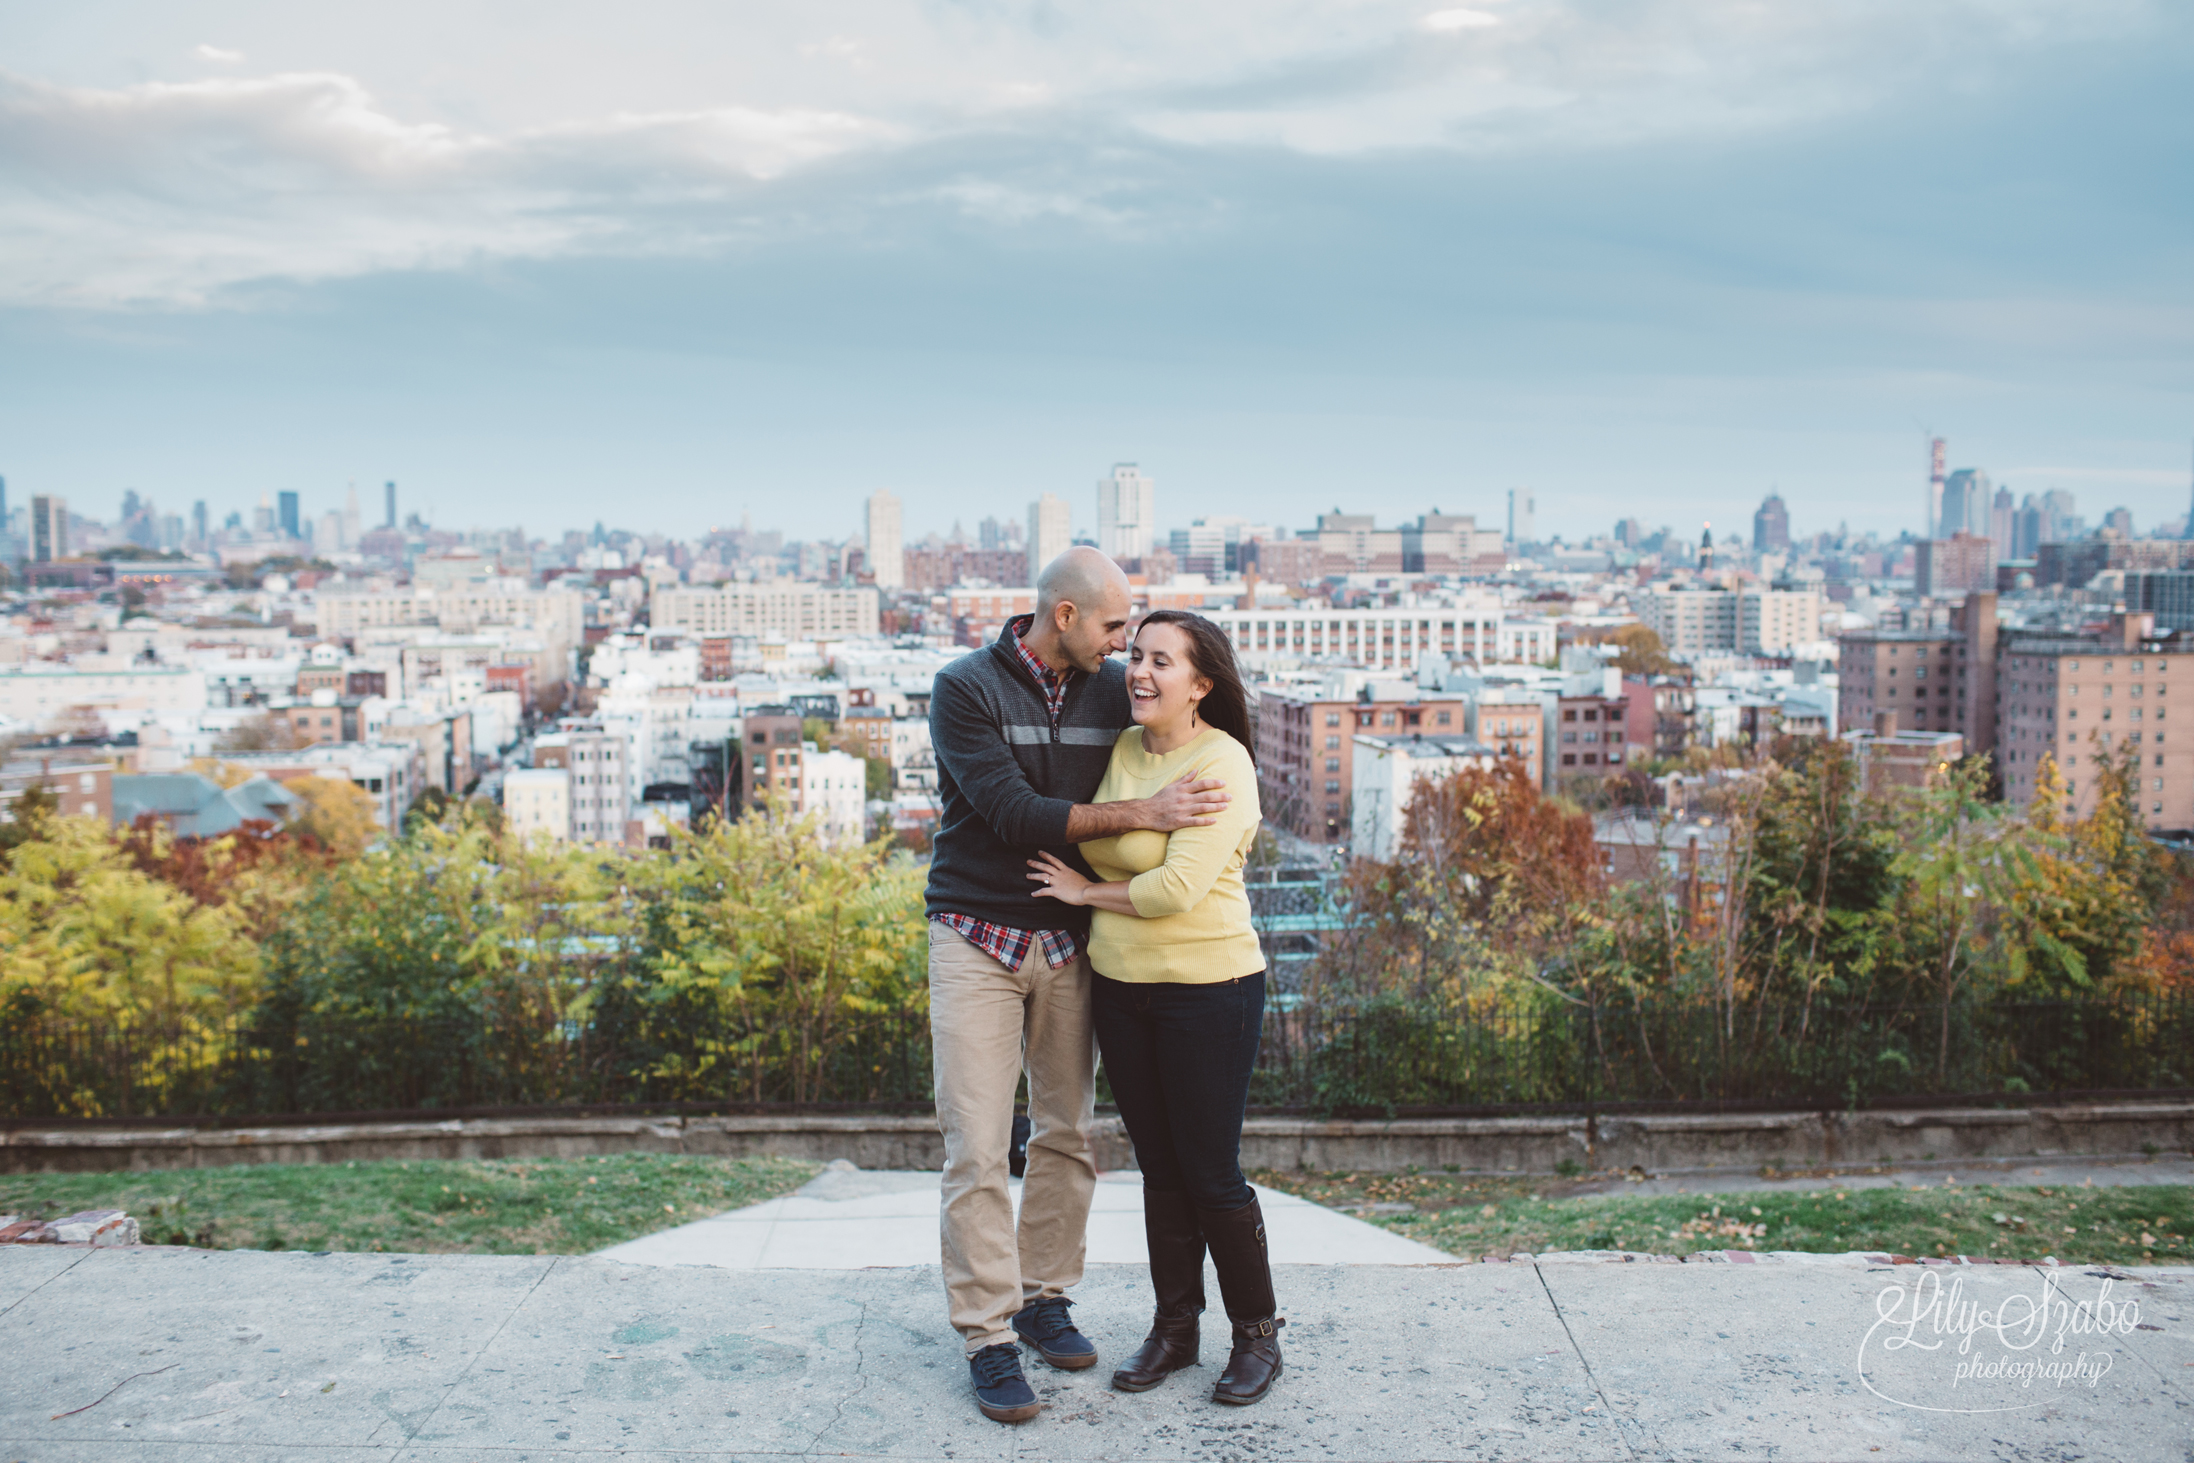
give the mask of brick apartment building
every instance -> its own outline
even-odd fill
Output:
[[[2032,799],[2043,755],[2053,755],[2067,783],[2071,809],[2080,816],[2094,810],[2094,755],[2138,747],[2140,808],[2145,825],[2156,830],[2194,830],[2194,726],[2174,731],[2168,720],[2169,691],[2176,681],[2183,696],[2194,696],[2194,636],[2156,629],[2150,614],[2116,613],[2103,625],[2081,633],[1998,632],[1993,595],[1972,595],[1958,611],[1955,630],[1871,633],[1843,637],[1840,719],[1842,731],[1872,729],[1887,715],[1893,728],[1958,735],[1967,754],[1993,754],[2007,802],[2020,807]]]
[[[1628,703],[1626,698],[1598,696],[1557,697],[1557,728],[1549,750],[1555,778],[1604,775],[1608,768],[1620,768],[1627,760],[1626,724]]]
[[[742,730],[745,748],[742,779],[736,792],[750,808],[760,808],[773,790],[797,800],[801,787],[804,719],[799,708],[789,705],[764,705],[753,708],[743,719]]]
[[[1840,642],[1839,731],[1874,728],[1879,711],[1895,712],[1898,727],[1911,731],[1958,733],[1966,753],[1992,753],[1997,747],[1999,635],[1995,594],[1973,593],[1951,611],[1949,628],[1902,631],[1873,630],[1842,636]]]
[[[1322,844],[1345,845],[1350,841],[1354,738],[1359,732],[1391,737],[1411,734],[1457,736],[1467,734],[1468,703],[1463,697],[1421,692],[1398,683],[1389,683],[1358,698],[1327,699],[1317,687],[1260,687],[1257,732],[1261,798],[1265,820],[1303,839]]]
[[[1944,539],[1923,541],[1916,546],[1914,574],[1916,591],[1925,598],[1994,591],[1996,581],[1996,541],[1986,536],[1959,531]]]
[[[1471,714],[1467,730],[1479,742],[1494,749],[1502,759],[1520,762],[1528,778],[1536,785],[1544,786],[1545,708],[1537,692],[1493,687],[1481,692],[1470,705]]]
[[[269,715],[286,722],[297,745],[363,741],[360,717],[362,699],[341,697],[329,689],[312,693],[309,703],[276,710]]]
[[[2006,800],[2020,806],[2032,798],[2043,753],[2053,753],[2066,781],[2072,809],[2083,815],[2094,808],[2094,754],[2137,748],[2142,819],[2151,829],[2194,830],[2194,711],[2181,710],[2186,721],[2176,728],[2168,721],[2169,692],[2176,681],[2182,697],[2194,701],[2194,641],[2176,631],[2156,633],[2147,615],[2119,614],[2101,632],[2082,636],[2013,635],[2004,645],[2001,766]]]

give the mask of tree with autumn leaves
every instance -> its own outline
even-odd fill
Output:
[[[1925,789],[1867,790],[1850,748],[1835,741],[1790,741],[1723,771],[1707,801],[1712,837],[1690,852],[1671,842],[1636,881],[1610,885],[1586,814],[1540,792],[1515,768],[1464,771],[1417,790],[1394,861],[1357,864],[1344,886],[1350,925],[1321,952],[1308,992],[1330,1006],[1411,1000],[1459,1012],[1530,1008],[1552,997],[1596,1023],[1617,1012],[1640,1068],[1679,1086],[1667,1050],[1678,1027],[1722,1053],[1803,1053],[1870,1021],[1903,1033],[1885,1044],[1880,1083],[1951,1080],[1955,1013],[1994,1002],[2183,988],[2194,965],[2194,884],[2180,859],[2147,837],[2138,812],[2136,759],[2131,749],[2096,757],[2093,810],[2075,821],[2064,813],[2063,778],[2047,765],[2035,803],[2023,812],[1988,801],[1985,761],[1949,768]]]

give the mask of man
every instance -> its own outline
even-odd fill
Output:
[[[1219,780],[1182,781],[1152,799],[1092,806],[1118,734],[1132,722],[1123,668],[1108,656],[1124,651],[1132,597],[1124,573],[1096,549],[1077,545],[1043,569],[1035,615],[1015,619],[986,651],[966,655],[937,674],[930,711],[942,806],[927,893],[930,992],[938,1115],[946,1149],[941,1211],[942,1264],[952,1323],[962,1336],[979,1409],[994,1421],[1024,1422],[1040,1410],[1014,1343],[1025,1340],[1056,1368],[1079,1369],[1096,1363],[1095,1348],[1073,1327],[1065,1291],[1081,1279],[1096,1172],[1090,1149],[1095,1067],[1085,911],[1032,898],[1026,861],[1042,848],[1086,871],[1073,844],[1130,830],[1204,826],[1229,800]],[[1006,1182],[1015,1093],[1025,1062],[1031,1125],[1018,1230]]]

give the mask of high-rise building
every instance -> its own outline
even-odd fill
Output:
[[[393,481],[386,481],[385,486],[385,528],[392,530],[398,527],[396,485]],[[354,487],[351,496],[351,511],[354,518],[356,515],[356,498]]]
[[[1788,549],[1790,542],[1788,509],[1779,495],[1770,494],[1755,513],[1753,546],[1756,552],[1778,552]]]
[[[2103,516],[2102,527],[2121,538],[2130,539],[2133,535],[2133,520],[2129,509],[2121,506],[2111,510]]]
[[[1511,548],[1536,541],[1535,524],[1535,494],[1523,489],[1510,489],[1508,497],[1508,540]]]
[[[299,495],[291,490],[278,493],[278,527],[283,534],[293,539],[302,538],[302,526],[300,520]]]
[[[1988,535],[1995,544],[1997,560],[2002,561],[2014,558],[2013,548],[2016,537],[2015,522],[2017,511],[2015,498],[2007,487],[1999,487],[1995,492],[1990,514]]]
[[[1118,562],[1140,561],[1152,547],[1155,523],[1154,502],[1154,481],[1134,464],[1120,464],[1098,484],[1098,548]]]
[[[978,540],[980,549],[986,551],[994,551],[1004,546],[1004,534],[999,520],[994,517],[986,517],[979,523]]]
[[[203,551],[209,547],[210,532],[208,506],[204,500],[196,500],[193,505],[191,516],[191,531],[190,546],[193,551]]]
[[[1989,537],[1993,490],[1985,472],[1970,468],[1953,471],[1944,482],[1940,526],[1934,538],[1947,539],[1960,532]]]
[[[1930,475],[1925,517],[1925,531],[1928,538],[1935,538],[1947,531],[1943,525],[1946,458],[1946,440],[1941,438],[1932,438],[1930,445]]]
[[[867,499],[865,514],[865,544],[868,564],[875,584],[880,590],[896,589],[905,585],[905,571],[902,505],[899,497],[885,490],[878,490]]]
[[[1045,567],[1072,545],[1071,509],[1066,500],[1047,492],[1029,506],[1027,541],[1027,568],[1032,586]]]
[[[34,562],[45,563],[66,559],[69,554],[68,531],[68,514],[65,499],[55,495],[33,495],[30,504],[31,522],[30,527],[31,557]]]

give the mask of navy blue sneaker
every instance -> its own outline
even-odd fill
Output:
[[[986,1417],[999,1422],[1016,1423],[1033,1419],[1040,1412],[1040,1405],[1023,1372],[1017,1347],[1001,1343],[981,1349],[969,1359],[973,1388],[979,1408]]]
[[[1068,1309],[1074,1303],[1065,1296],[1048,1296],[1030,1303],[1012,1318],[1011,1325],[1018,1336],[1055,1368],[1074,1370],[1092,1367],[1098,1358],[1095,1346],[1075,1328],[1068,1315]]]

